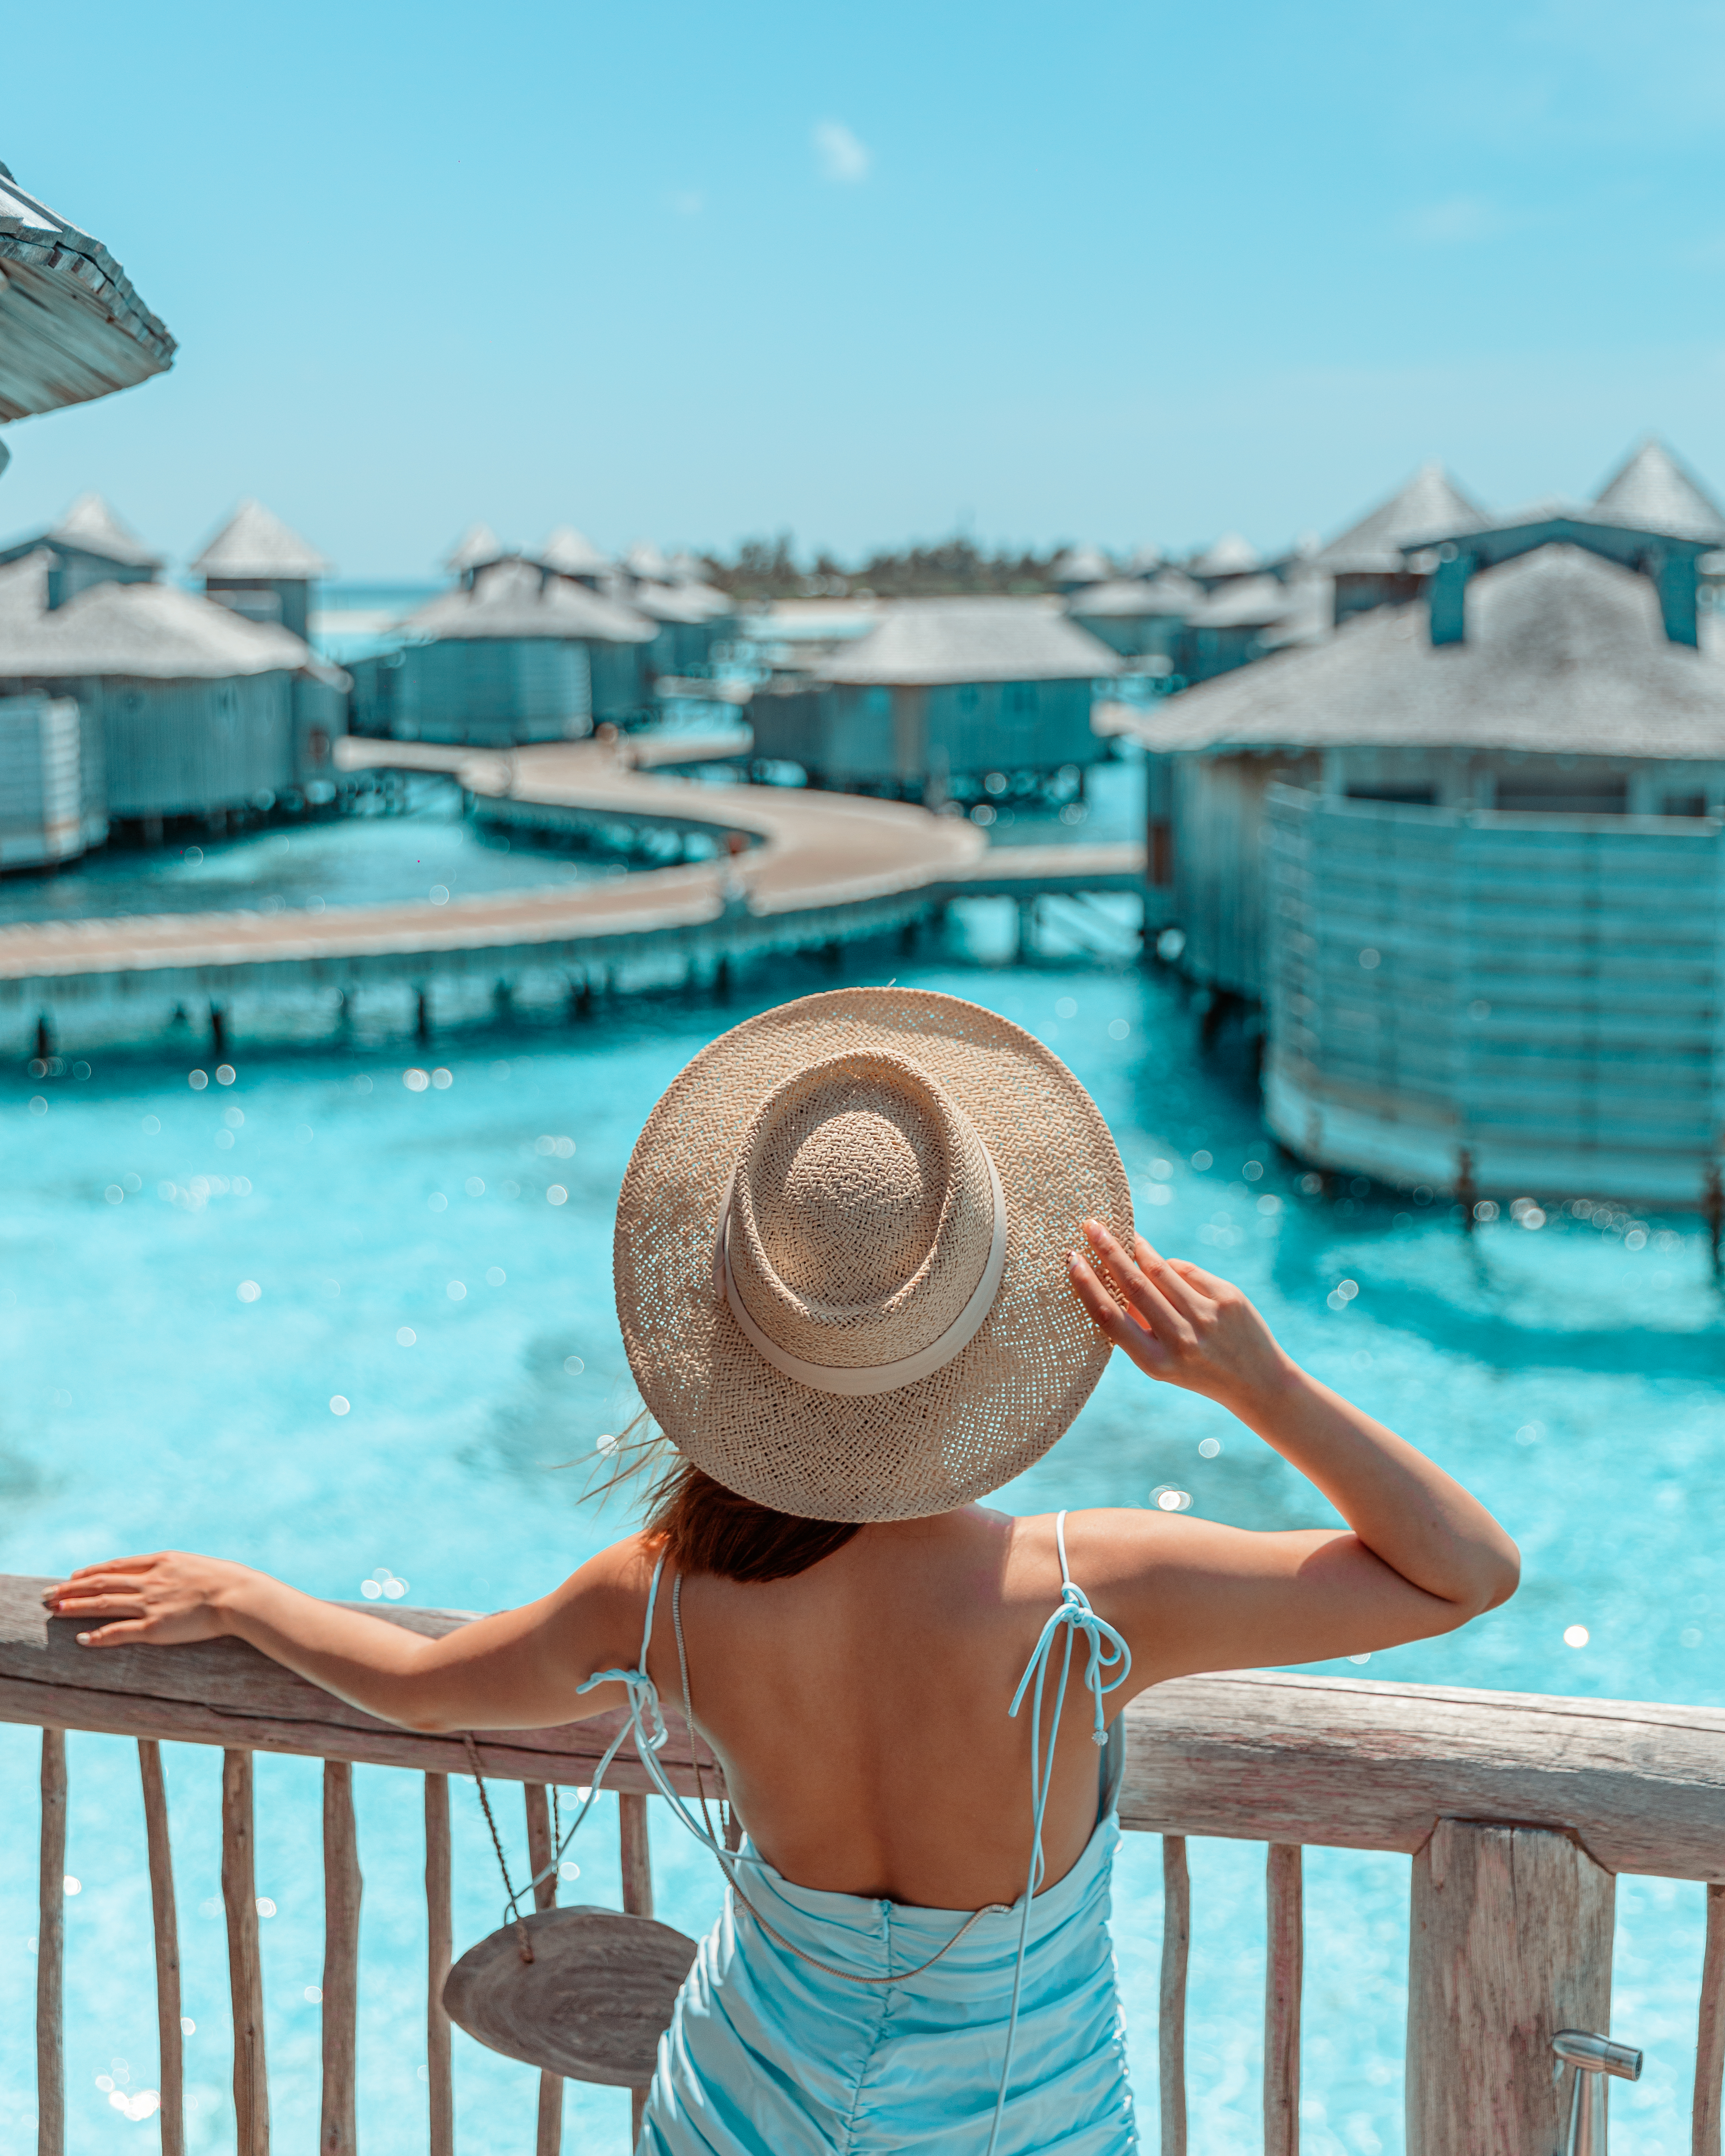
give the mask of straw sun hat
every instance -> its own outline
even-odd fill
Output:
[[[845,1522],[922,1517],[962,1506],[1007,1482],[1042,1455],[1067,1428],[1100,1377],[1110,1351],[1069,1288],[1065,1258],[1092,1214],[1130,1238],[1129,1185],[1110,1133],[1074,1075],[1030,1034],[981,1007],[942,994],[891,988],[815,994],[760,1014],[720,1037],[688,1065],[655,1106],[634,1152],[619,1198],[614,1255],[618,1310],[629,1363],[649,1411],[681,1454],[732,1491],[786,1514]]]

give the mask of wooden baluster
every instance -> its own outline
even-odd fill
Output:
[[[64,2156],[64,2101],[63,2042],[63,1989],[67,1788],[65,1734],[60,1728],[43,1728],[40,1781],[41,1810],[36,2028],[38,2108],[38,2156]]]
[[[261,1974],[254,1871],[252,1754],[247,1750],[228,1749],[223,1753],[222,1887],[226,1914],[234,2030],[234,2090],[237,2123],[237,2156],[268,2156],[270,2131]]]
[[[159,1742],[141,1738],[138,1743],[151,1902],[157,1982],[159,2058],[161,2156],[184,2156],[182,2046],[180,1972],[167,1810]]]
[[[648,1798],[644,1794],[624,1793],[619,1794],[619,1836],[623,1898],[625,1912],[651,1917],[655,1914],[648,1830]]]
[[[1161,2156],[1186,2156],[1187,2124],[1185,2071],[1185,2024],[1190,1914],[1189,1875],[1184,1836],[1163,1835],[1163,1922],[1158,2022]]]
[[[323,1825],[326,1943],[321,1991],[322,2082],[319,2156],[356,2156],[357,2136],[355,2102],[359,1925],[362,1888],[352,1798],[352,1767],[347,1761],[326,1760],[324,1766]]]
[[[648,1799],[643,1793],[619,1794],[619,1850],[624,1907],[626,1912],[650,1918],[654,1914],[654,1898],[648,1822]],[[631,2090],[630,2148],[639,2141],[648,2092],[644,2087]]]
[[[1692,2121],[1692,2156],[1721,2156],[1722,2077],[1725,2077],[1725,1884],[1712,1883],[1707,1889],[1707,1928],[1701,1992]]]
[[[544,1784],[524,1784],[530,1866],[536,1881],[534,1890],[535,1908],[547,1909],[555,1905],[557,1888],[556,1871],[540,1880],[536,1876],[552,1862],[553,1846],[547,1792]],[[559,2156],[562,2141],[563,2085],[561,2076],[542,2071],[539,2091],[536,2156]]]
[[[1551,2039],[1559,2030],[1609,2030],[1615,1880],[1563,1833],[1441,1820],[1413,1864],[1407,2061],[1407,2156],[1512,2156],[1563,2145],[1570,2077],[1554,2078]]]
[[[448,1776],[443,1773],[427,1773],[424,1778],[425,1881],[428,1912],[427,2067],[429,2087],[429,2156],[454,2156],[450,2022],[443,2004],[443,1991],[452,1959],[450,1822]]]
[[[1299,2143],[1300,2042],[1303,1964],[1302,1849],[1297,1845],[1276,1844],[1269,1848],[1266,1876],[1266,1980],[1263,2101],[1265,2156],[1297,2156]]]

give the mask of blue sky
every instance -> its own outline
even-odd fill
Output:
[[[523,541],[566,519],[610,546],[644,535],[705,547],[783,527],[842,554],[964,526],[985,541],[1198,543],[1235,526],[1264,546],[1343,524],[1431,454],[1490,501],[1590,490],[1638,437],[1654,429],[1725,486],[1725,11],[1711,0],[1464,0],[1424,11],[1360,4],[560,4],[130,5],[90,0],[0,85],[0,154],[23,183],[109,243],[182,346],[171,376],[100,404],[12,427],[0,533],[28,528],[92,485],[171,553],[190,552],[240,494],[258,494],[357,575],[422,576],[472,519]]]

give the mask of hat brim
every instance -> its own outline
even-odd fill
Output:
[[[1065,1265],[1086,1216],[1101,1217],[1130,1243],[1132,1219],[1128,1180],[1110,1132],[1083,1086],[1034,1036],[980,1006],[937,993],[892,988],[845,989],[799,999],[752,1018],[716,1040],[684,1069],[655,1106],[634,1148],[620,1194],[613,1254],[617,1306],[629,1363],[649,1412],[680,1451],[729,1490],[778,1512],[824,1521],[867,1522],[922,1517],[954,1509],[1000,1487],[1041,1458],[1070,1425],[1106,1367],[1111,1349],[1071,1291]],[[919,1065],[949,1091],[986,1143],[1006,1193],[1009,1243],[999,1294],[980,1329],[952,1363],[926,1378],[888,1394],[849,1398],[800,1385],[768,1363],[742,1333],[714,1281],[713,1253],[722,1206],[740,1145],[766,1095],[798,1069],[843,1053],[881,1050]]]

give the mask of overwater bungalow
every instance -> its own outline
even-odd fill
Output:
[[[303,640],[308,640],[313,585],[332,572],[332,564],[259,502],[247,498],[190,566],[191,573],[203,579],[206,595],[250,620],[279,623]]]
[[[1276,632],[1291,613],[1293,601],[1287,585],[1276,575],[1260,572],[1209,578],[1208,592],[1187,615],[1183,644],[1184,670],[1190,680],[1199,683],[1252,662],[1271,649]]]
[[[49,603],[57,608],[98,583],[153,583],[166,562],[128,527],[100,495],[90,491],[80,496],[53,526],[0,546],[0,567],[42,551],[50,556]]]
[[[1068,618],[1126,660],[1164,660],[1169,672],[1183,671],[1186,624],[1207,598],[1203,588],[1176,569],[1158,568],[1148,573],[1116,578],[1075,589],[1066,603]]]
[[[820,678],[783,694],[757,696],[750,708],[757,757],[800,763],[816,784],[923,799],[963,790],[990,773],[1034,783],[1069,766],[1081,773],[1108,753],[1090,723],[1094,684],[1119,670],[1116,653],[1045,600],[991,598],[910,600],[890,607],[873,629],[824,660]]]
[[[1355,617],[1317,649],[1291,652],[1166,704],[1141,729],[1153,749],[1152,865],[1184,939],[1183,964],[1207,987],[1264,1006],[1267,1114],[1284,1142],[1318,1165],[1363,1169],[1395,1183],[1594,1192],[1648,1203],[1699,1204],[1717,1168],[1717,1096],[1725,1070],[1712,989],[1725,957],[1725,666],[1697,649],[1696,561],[1709,542],[1570,511],[1438,536],[1424,596]]]
[[[1490,521],[1486,512],[1457,486],[1439,461],[1430,459],[1399,489],[1317,552],[1312,566],[1333,579],[1333,620],[1338,624],[1355,613],[1418,598],[1430,568],[1409,559],[1409,550],[1435,532],[1465,533],[1481,528]]]
[[[100,820],[132,824],[146,837],[159,837],[167,819],[194,817],[223,825],[232,814],[260,812],[305,796],[329,766],[329,740],[315,722],[326,704],[295,697],[295,682],[308,675],[333,710],[346,693],[347,676],[321,662],[301,639],[279,624],[252,622],[199,596],[157,583],[107,580],[54,604],[56,555],[44,547],[0,569],[0,694],[74,699],[80,715],[80,790],[87,832]]]
[[[39,694],[0,696],[0,870],[51,866],[74,859],[106,838],[107,824],[99,798],[86,800],[84,780],[81,718],[75,700]]]
[[[353,697],[354,731],[383,737],[501,746],[584,737],[595,724],[595,674],[604,682],[598,716],[613,716],[603,698],[639,683],[632,654],[655,638],[654,624],[641,615],[561,574],[548,573],[532,562],[507,557],[460,571],[463,581],[405,619],[400,647],[355,663]],[[595,654],[629,654],[627,665],[595,668]],[[640,691],[634,686],[635,702],[616,717],[636,716]]]
[[[1209,591],[1242,578],[1259,575],[1266,566],[1255,548],[1240,533],[1231,531],[1201,551],[1186,564],[1187,572]]]
[[[556,526],[531,557],[542,569],[596,590],[613,572],[614,564],[593,542],[570,524]]]
[[[1113,565],[1098,548],[1087,544],[1066,549],[1054,562],[1050,577],[1055,589],[1068,598],[1088,587],[1101,585],[1111,580],[1116,573]]]
[[[203,581],[206,598],[251,621],[282,627],[309,646],[315,584],[332,572],[332,564],[255,499],[246,499],[190,567]],[[331,742],[347,727],[347,682],[331,668],[303,667],[292,676],[295,736],[307,775],[303,781],[309,800],[319,804],[334,798]]]

